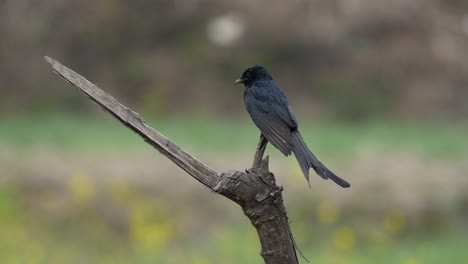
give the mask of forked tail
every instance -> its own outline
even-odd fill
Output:
[[[293,149],[292,150],[295,155],[298,162],[304,175],[309,183],[309,168],[313,168],[316,173],[324,179],[330,179],[340,186],[344,188],[350,187],[350,184],[346,181],[337,176],[318,160],[316,156],[310,151],[299,132],[297,130],[292,132],[291,136],[292,136]]]

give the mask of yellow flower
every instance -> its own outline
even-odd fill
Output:
[[[339,210],[337,206],[331,202],[327,201],[322,201],[317,208],[317,213],[319,221],[324,224],[332,224],[336,222],[338,218],[339,214]]]
[[[82,204],[90,201],[94,198],[95,194],[95,188],[93,183],[89,176],[83,172],[75,172],[70,178],[68,183],[69,189],[75,202]]]
[[[174,237],[175,229],[170,219],[168,219],[166,209],[163,205],[153,201],[149,203],[142,201],[134,201],[131,210],[131,232],[133,244],[139,249],[155,251],[164,247]]]
[[[333,235],[333,242],[335,247],[340,250],[349,250],[353,248],[355,246],[356,240],[354,231],[349,227],[344,226],[346,227],[341,227],[335,230],[335,231]]]
[[[134,242],[139,248],[158,251],[156,250],[160,249],[165,246],[172,236],[172,230],[171,226],[166,223],[142,223],[132,227],[132,234]]]
[[[385,229],[386,230],[390,232],[390,233],[397,234],[401,232],[405,226],[406,222],[406,220],[404,216],[401,212],[397,211],[393,211],[388,213],[384,219],[383,225]]]

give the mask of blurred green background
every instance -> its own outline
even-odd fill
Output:
[[[399,263],[403,264],[464,263],[468,261],[468,74],[468,2],[460,0],[410,0],[394,1],[372,0],[218,1],[68,0],[2,0],[0,7],[0,263],[262,263],[256,232],[237,205],[209,191],[103,112],[80,93],[52,73],[42,56],[49,55],[80,73],[141,114],[148,123],[218,171],[249,168],[259,134],[243,107],[243,88],[232,83],[249,66],[260,64],[269,68],[294,107],[305,141],[326,165],[353,185],[345,190],[312,174],[310,190],[294,158],[286,158],[269,146],[271,168],[284,190],[285,202],[297,244],[312,263]]]

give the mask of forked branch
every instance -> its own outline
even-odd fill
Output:
[[[292,237],[281,194],[282,188],[277,186],[273,175],[268,169],[268,157],[262,160],[263,153],[266,145],[266,140],[261,140],[255,156],[254,168],[247,173],[236,171],[230,171],[219,174],[183,150],[173,142],[154,129],[147,125],[138,114],[120,103],[114,98],[80,75],[50,57],[45,57],[46,61],[51,64],[55,72],[65,80],[83,92],[92,100],[130,129],[142,137],[147,143],[151,145],[197,180],[212,190],[226,197],[239,204],[257,231],[262,247],[261,254],[267,264],[294,264],[298,263]]]

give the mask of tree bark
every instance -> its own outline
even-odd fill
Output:
[[[142,137],[148,143],[205,186],[237,203],[241,206],[244,213],[250,220],[252,224],[256,229],[261,243],[261,254],[266,264],[298,264],[294,243],[281,193],[283,188],[277,186],[273,174],[268,171],[268,157],[262,160],[264,150],[267,144],[262,135],[255,155],[253,167],[245,172],[235,171],[228,171],[220,174],[198,160],[182,149],[173,142],[151,127],[146,124],[138,114],[120,103],[114,98],[80,75],[50,57],[45,57],[46,61],[53,67],[55,73],[87,95],[91,99],[127,127]]]

